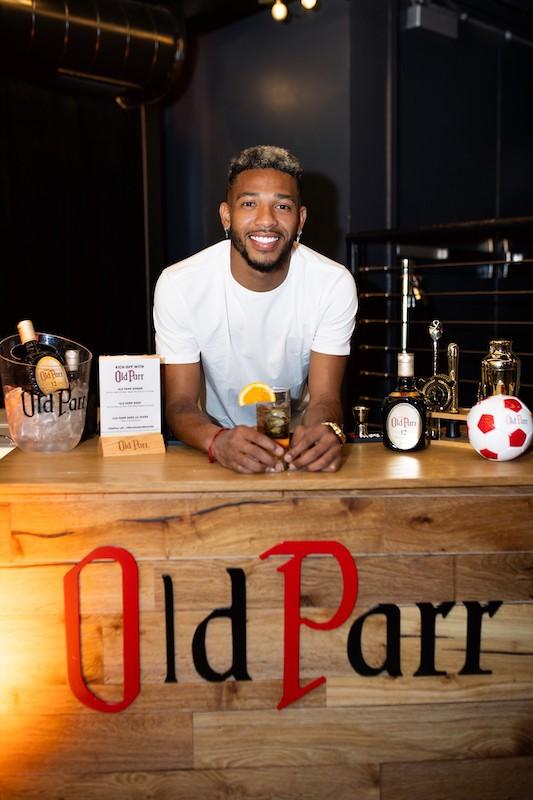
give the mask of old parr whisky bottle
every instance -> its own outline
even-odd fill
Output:
[[[425,448],[429,440],[427,421],[427,404],[425,399],[416,388],[414,374],[414,354],[402,352],[398,354],[398,379],[397,388],[384,399],[382,406],[383,432],[383,442],[385,446],[394,451],[415,451]]]
[[[42,345],[39,341],[32,322],[28,320],[24,320],[18,323],[17,328],[21,343],[17,349],[16,357],[28,364],[28,381],[30,390],[35,394],[43,396],[70,387],[62,356],[55,349],[48,345]]]

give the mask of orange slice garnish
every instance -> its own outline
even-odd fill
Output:
[[[276,398],[273,390],[268,384],[260,382],[251,382],[241,389],[238,396],[238,402],[239,406],[249,405],[261,402],[274,402]]]

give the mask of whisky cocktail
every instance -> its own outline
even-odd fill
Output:
[[[277,442],[286,450],[289,445],[289,436],[291,409],[290,396],[290,390],[282,387],[272,387],[275,397],[274,402],[258,402],[256,405],[256,416],[257,430]]]

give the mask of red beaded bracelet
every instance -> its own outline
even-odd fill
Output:
[[[215,441],[219,435],[228,430],[230,428],[223,427],[219,429],[213,436],[208,447],[207,454],[209,463],[213,463],[217,460],[214,455],[213,448]]]

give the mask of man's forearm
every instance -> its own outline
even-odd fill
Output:
[[[340,425],[342,424],[342,405],[339,399],[333,398],[325,398],[315,401],[311,400],[303,416],[302,422],[305,427],[307,427],[327,421],[335,422]]]
[[[200,409],[198,405],[189,401],[182,402],[176,401],[166,406],[166,420],[176,438],[188,445],[207,452],[210,443],[219,426],[212,422],[208,415]]]

